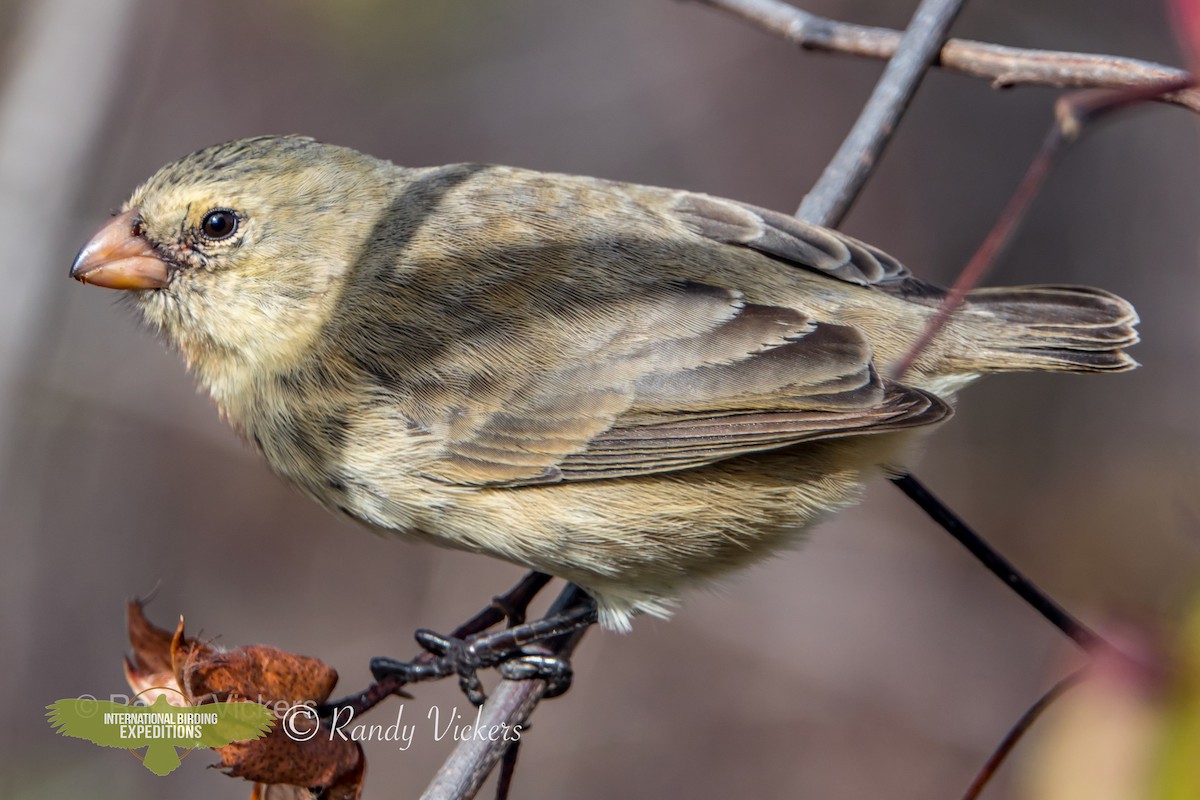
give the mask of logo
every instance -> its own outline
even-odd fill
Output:
[[[165,691],[179,692],[167,687],[154,687],[161,692],[150,706],[136,706],[101,700],[89,696],[60,700],[47,707],[49,723],[62,735],[84,739],[100,746],[128,749],[152,772],[161,776],[169,774],[182,763],[177,747],[188,751],[198,748],[218,748],[235,742],[255,740],[266,734],[276,720],[270,708],[254,702],[216,702],[198,706],[172,705],[166,701]],[[145,756],[138,755],[136,750],[145,747]]]

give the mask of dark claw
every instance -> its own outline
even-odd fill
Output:
[[[443,656],[448,654],[456,642],[461,644],[462,640],[448,638],[428,629],[418,629],[414,634],[414,638],[423,649],[436,656]]]

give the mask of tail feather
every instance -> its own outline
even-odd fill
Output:
[[[1044,371],[1099,372],[1129,370],[1139,365],[1123,350],[1139,341],[1135,327],[1139,320],[1133,305],[1113,294],[1096,288],[1067,286],[1027,286],[1023,287],[981,289],[969,293],[963,311],[980,335],[972,337],[975,348],[970,358],[979,368],[989,371]]]

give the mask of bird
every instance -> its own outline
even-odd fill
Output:
[[[1138,366],[1124,350],[1138,341],[1135,308],[1114,294],[1095,288],[1051,285],[975,289],[901,377],[893,373],[938,311],[948,291],[922,281],[891,255],[852,237],[778,212],[701,193],[503,166],[470,164],[409,168],[310,137],[257,136],[211,146],[165,166],[145,182],[79,252],[70,275],[85,283],[126,291],[143,320],[176,348],[226,420],[260,451],[274,471],[320,504],[382,532],[501,559],[575,582],[596,601],[602,626],[626,632],[637,615],[668,616],[686,592],[803,542],[810,528],[857,500],[872,476],[902,474],[929,432],[950,418],[959,391],[986,373],[1015,371],[1114,373]]]

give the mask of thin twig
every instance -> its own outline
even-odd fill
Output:
[[[962,800],[976,800],[987,785],[1003,762],[1042,713],[1064,693],[1080,683],[1084,676],[1084,670],[1080,670],[1059,681],[1031,706],[1013,726],[979,771],[963,796]]]
[[[1041,615],[1082,648],[1089,651],[1107,643],[1103,639],[1038,588],[1010,562],[998,553],[959,517],[936,497],[911,474],[891,479],[893,483],[966,548],[990,571]]]
[[[813,188],[805,197],[795,215],[801,219],[829,227],[837,227],[864,186],[928,69],[947,37],[949,29],[966,0],[922,0],[878,83],[851,130]]]
[[[512,742],[470,739],[460,742],[421,796],[421,800],[469,800],[474,797],[496,764]],[[545,692],[547,682],[540,680],[510,681],[506,680],[501,682],[483,707],[478,720],[479,729],[486,731],[495,731],[498,738],[515,735],[514,731],[523,733],[523,727]]]
[[[1186,79],[1187,73],[1180,69],[1137,59],[1105,55],[1020,48],[962,39],[949,39],[933,65],[955,73],[988,80],[996,87],[1036,85],[1064,88],[1100,88],[1115,89],[1156,84],[1167,81]],[[902,34],[891,29],[853,24],[820,17],[777,0],[691,0],[722,10],[747,21],[802,48],[879,59],[890,59],[899,46]],[[1154,98],[1200,112],[1200,89],[1185,89]]]
[[[958,276],[935,314],[929,321],[922,333],[905,354],[892,368],[890,377],[895,381],[900,382],[919,357],[940,333],[963,302],[968,291],[979,286],[985,273],[991,268],[1010,241],[1032,203],[1059,154],[1064,143],[1061,127],[1057,123],[1048,131],[1036,156],[995,224]]]
[[[816,224],[836,226],[869,177],[900,116],[906,111],[922,72],[928,68],[930,62],[908,56],[906,48],[919,49],[926,53],[945,37],[946,29],[965,1],[941,3],[927,0],[914,17],[913,26],[920,24],[921,35],[903,39],[897,56],[889,65],[851,133],[813,191],[806,198],[797,215]],[[1039,589],[947,507],[911,474],[892,479],[894,484],[1041,615],[1084,648],[1100,643],[1100,638]],[[1007,241],[1053,160],[1052,152],[1044,160],[1034,164],[1005,215],[955,285],[959,303],[964,292],[993,261],[1001,245]],[[953,292],[897,369],[900,376],[938,332],[956,306],[949,301],[956,298]],[[834,167],[839,160],[857,166],[852,170]],[[1068,129],[1065,123],[1054,126],[1057,132]],[[893,70],[892,65],[902,61],[903,67]]]
[[[1079,137],[1084,127],[1115,111],[1192,85],[1191,77],[1186,75],[1181,79],[1111,92],[1077,92],[1061,97],[1056,106],[1055,120],[1045,136],[1036,156],[995,224],[959,275],[934,316],[906,354],[893,366],[891,379],[900,381],[965,300],[967,293],[978,286],[1007,246],[1040,190],[1045,179],[1065,148]]]
[[[496,800],[508,800],[520,750],[520,741],[515,741],[504,751],[500,767],[500,771],[497,782],[495,796]]]

